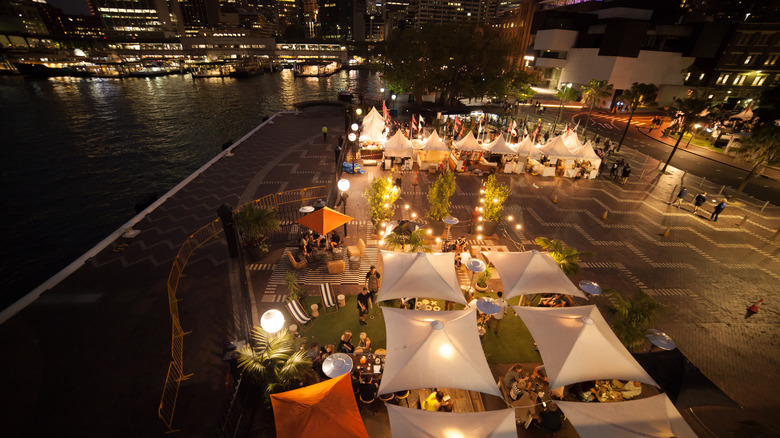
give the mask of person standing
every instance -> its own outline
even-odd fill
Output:
[[[724,197],[715,207],[711,216],[710,220],[715,221],[717,221],[720,213],[726,208],[727,204],[726,200]]]
[[[357,307],[359,311],[359,321],[360,325],[367,325],[365,317],[369,310],[372,306],[371,296],[368,291],[367,287],[364,287],[357,297]]]
[[[622,171],[622,177],[621,184],[625,184],[631,172],[630,164],[626,163]]]
[[[500,327],[501,322],[507,310],[507,304],[503,297],[503,292],[498,290],[497,294],[497,298],[493,302],[499,307],[499,311],[495,314],[494,314],[492,319],[495,320],[494,333],[497,334]]]
[[[366,275],[365,280],[365,286],[368,290],[372,299],[375,301],[377,293],[381,283],[381,276],[374,266],[372,265]]]
[[[323,125],[321,130],[323,135],[323,142],[327,142],[327,137],[328,129],[326,125]]]
[[[682,186],[679,192],[678,192],[676,200],[674,201],[672,205],[677,206],[679,209],[688,192],[687,188],[684,186]]]
[[[616,178],[616,177],[618,173],[619,165],[617,161],[615,161],[612,165],[611,167],[609,176],[613,178],[613,179]]]
[[[699,208],[706,202],[706,198],[707,194],[706,192],[702,192],[695,197],[694,204],[693,212],[691,213],[696,213]]]

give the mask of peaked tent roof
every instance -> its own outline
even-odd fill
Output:
[[[610,403],[589,403],[556,401],[581,438],[599,438],[603,437],[620,438],[639,438],[656,437],[695,438],[696,435],[682,417],[665,394],[659,394],[654,396],[642,399]]]
[[[568,159],[573,159],[578,157],[570,151],[566,146],[561,136],[559,135],[554,138],[544,145],[539,148],[539,151],[545,155],[553,158]]]
[[[645,371],[620,342],[594,305],[567,308],[536,308],[512,306],[531,333],[538,347],[547,371],[550,387],[555,388],[585,381],[604,379],[633,380],[658,386],[655,382]]]
[[[366,120],[370,120],[376,117],[383,120],[383,117],[375,107],[372,107],[368,114],[363,118],[363,123],[367,122],[366,121]]]
[[[595,152],[592,146],[592,142],[589,140],[578,149],[572,151],[572,153],[578,155],[580,159],[593,161],[598,160],[602,160]]]
[[[386,140],[385,129],[385,122],[381,116],[377,115],[375,116],[368,116],[363,119],[360,140],[377,141]]]
[[[439,136],[435,129],[430,136],[423,142],[422,146],[422,150],[427,151],[449,151],[448,147],[442,140]]]
[[[557,293],[585,297],[584,293],[571,282],[548,252],[540,252],[536,250],[522,252],[482,252],[495,267],[502,282],[505,299],[520,295],[526,295],[542,293]]]
[[[402,130],[399,129],[385,144],[385,156],[392,157],[413,157],[413,150],[411,141],[403,134]]]
[[[474,413],[436,412],[408,408],[387,404],[391,433],[397,437],[445,437],[494,438],[514,438],[518,437],[515,422],[514,409],[506,409]]]
[[[525,136],[516,147],[516,153],[521,156],[539,155],[539,150],[534,146],[533,142],[530,138],[530,136]]]
[[[573,152],[581,148],[584,145],[580,141],[575,131],[572,131],[567,134],[563,134],[563,141],[569,150]]]
[[[492,153],[499,154],[517,154],[516,150],[506,142],[503,134],[499,133],[495,140],[485,145],[485,149]]]
[[[466,389],[501,396],[484,355],[479,336],[476,321],[476,309],[468,309],[457,311],[432,311],[410,310],[382,307],[387,333],[387,352],[385,366],[379,389],[380,395],[401,390],[437,387]]]
[[[324,207],[298,219],[296,222],[309,228],[323,235],[344,224],[354,219],[351,217],[338,212],[328,207]]]
[[[473,131],[469,131],[466,136],[459,140],[455,142],[455,148],[464,151],[479,151],[481,152],[485,150],[482,145],[478,143],[473,134]]]
[[[750,120],[753,118],[754,114],[749,105],[748,107],[747,107],[741,112],[730,117],[728,118],[732,119],[737,118],[735,119],[746,120]]]
[[[312,385],[286,392],[270,395],[274,414],[277,438],[306,438],[314,436],[332,438],[352,437],[369,438],[363,422],[355,398],[349,373],[336,378],[331,379]]]
[[[464,304],[466,302],[458,282],[457,274],[454,268],[454,253],[429,254],[424,252],[412,253],[385,251],[380,251],[384,267],[384,274],[382,283],[378,292],[377,301],[396,299],[412,296],[442,299]]]

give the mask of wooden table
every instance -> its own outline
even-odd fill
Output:
[[[385,359],[385,355],[380,355],[371,353],[369,354],[353,354],[353,359],[354,367],[359,370],[361,376],[370,377],[375,380],[381,380]],[[378,357],[380,360],[380,368],[378,372],[375,370],[377,365],[375,361]],[[361,363],[361,358],[366,357],[366,363]]]
[[[481,412],[485,411],[483,400],[479,392],[460,389],[439,388],[444,395],[449,395],[453,403],[453,412]],[[412,392],[417,394],[420,404],[433,392],[429,389],[419,389]]]

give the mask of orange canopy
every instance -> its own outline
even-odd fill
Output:
[[[347,437],[368,438],[368,434],[363,423],[352,388],[350,373],[303,388],[277,394],[272,394],[271,398],[275,420],[277,438],[296,438],[300,437],[309,438],[313,437],[324,438],[342,438]]]
[[[344,224],[354,219],[354,218],[340,213],[327,207],[325,207],[300,218],[296,222],[323,235]]]

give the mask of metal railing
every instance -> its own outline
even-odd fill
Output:
[[[178,286],[184,270],[190,258],[199,247],[219,237],[223,230],[216,219],[190,235],[183,243],[173,262],[167,282],[168,301],[172,324],[171,357],[161,398],[158,408],[158,416],[164,422],[168,433],[177,432],[173,427],[172,423],[181,382],[187,380],[193,374],[185,374],[183,366],[184,336],[190,333],[183,330],[180,323],[177,294]],[[300,189],[296,189],[268,195],[250,202],[260,207],[277,209],[287,212],[291,210],[292,204],[302,204],[309,200],[328,197],[328,186],[316,186]]]

